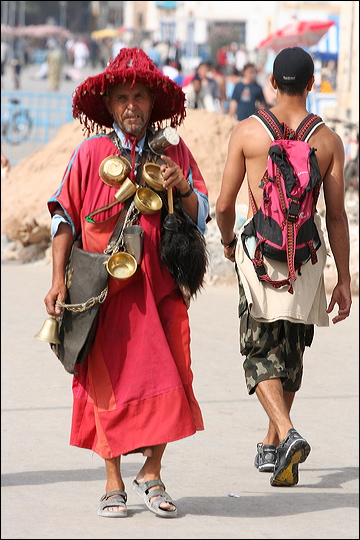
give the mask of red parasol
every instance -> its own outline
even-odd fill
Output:
[[[271,48],[273,51],[278,52],[287,47],[291,47],[298,46],[306,48],[315,45],[324,36],[331,26],[335,25],[335,21],[323,21],[310,20],[306,21],[298,21],[291,23],[280,29],[272,33],[258,44],[258,49],[266,49]]]

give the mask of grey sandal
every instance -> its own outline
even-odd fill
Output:
[[[102,496],[100,500],[100,504],[97,513],[99,516],[108,517],[127,517],[127,507],[126,509],[127,496],[126,492],[120,490],[116,490],[108,493]],[[111,507],[122,507],[126,510],[114,511],[116,510],[106,510]]]
[[[138,483],[136,480],[133,481],[132,486],[133,491],[139,495],[144,501],[149,510],[157,515],[161,517],[177,517],[177,510],[174,502],[167,492],[165,490],[165,486],[160,479],[156,479],[145,482]],[[160,508],[160,503],[166,502],[171,504],[176,508],[173,511]],[[156,486],[160,486],[160,488],[151,490],[149,489]],[[156,496],[156,499],[151,502],[149,500]]]

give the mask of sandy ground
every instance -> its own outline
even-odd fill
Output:
[[[162,477],[179,510],[178,519],[164,520],[152,515],[131,488],[131,483],[142,463],[142,456],[131,455],[123,459],[123,470],[128,496],[128,518],[119,520],[99,517],[95,512],[106,484],[103,461],[92,452],[72,447],[68,444],[71,415],[71,380],[46,343],[33,338],[47,317],[42,299],[50,286],[50,267],[42,262],[23,265],[4,261],[1,266],[2,276],[2,393],[2,506],[1,539],[112,539],[116,538],[145,539],[241,539],[359,539],[358,502],[358,447],[358,297],[354,298],[352,314],[345,322],[327,328],[316,328],[314,345],[306,351],[303,385],[294,405],[292,418],[295,426],[311,445],[312,450],[306,462],[300,466],[299,485],[289,488],[274,488],[269,485],[269,473],[259,473],[253,466],[256,444],[262,440],[267,426],[267,418],[256,398],[247,395],[238,347],[237,286],[206,288],[191,305],[192,349],[195,393],[203,411],[205,430],[187,439],[170,444],[164,457]]]

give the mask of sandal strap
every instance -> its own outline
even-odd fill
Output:
[[[150,503],[150,499],[154,497],[163,497],[167,494],[166,493],[163,489],[155,489],[153,490],[149,491],[146,493],[146,497]]]
[[[125,504],[127,501],[127,493],[121,490],[115,490],[105,494],[101,497],[100,501],[107,500],[111,497],[113,497],[115,503],[120,501],[116,500],[118,499],[122,499],[121,502]],[[116,506],[116,504],[113,505]]]
[[[147,493],[149,489],[156,486],[160,486],[164,490],[166,489],[164,483],[159,479],[153,479],[155,480],[151,480],[144,482],[138,483],[138,485],[142,488],[145,493]]]
[[[166,502],[172,504],[176,509],[176,506],[174,502],[171,497],[167,494],[165,495],[167,496],[159,496],[151,503],[153,507],[160,509],[160,505],[164,502]],[[161,509],[167,512],[172,512],[171,510],[167,510]]]

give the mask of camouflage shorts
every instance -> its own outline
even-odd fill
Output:
[[[314,334],[314,325],[309,325],[282,320],[266,323],[259,322],[253,319],[249,312],[244,290],[240,280],[238,278],[239,293],[240,345],[240,353],[247,358],[243,363],[248,394],[253,394],[258,383],[264,380],[281,377],[283,389],[290,392],[295,392],[300,389],[303,373],[303,356],[305,347],[311,345]]]

